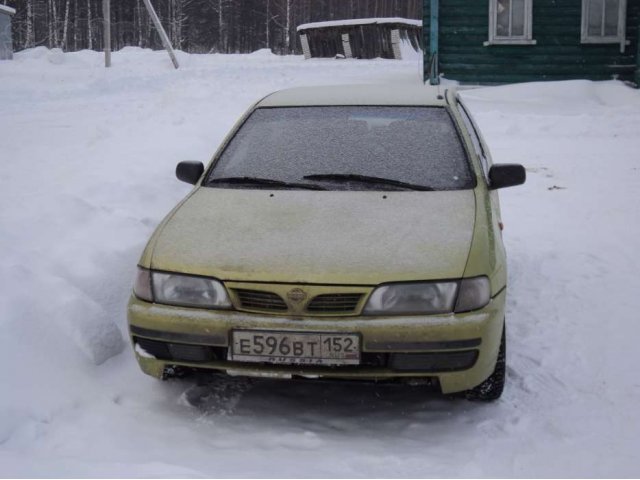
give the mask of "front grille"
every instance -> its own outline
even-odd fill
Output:
[[[239,300],[242,308],[275,311],[287,311],[288,307],[280,296],[274,293],[263,291],[240,289],[233,289]]]
[[[307,311],[315,313],[354,313],[362,297],[362,293],[344,293],[342,294],[324,294],[316,296],[307,306]]]

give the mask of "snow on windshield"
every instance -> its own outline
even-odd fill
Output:
[[[473,181],[462,145],[448,112],[442,107],[395,107],[330,106],[326,107],[262,108],[255,111],[240,129],[221,156],[210,178],[241,177],[258,177],[290,182],[301,182],[306,175],[323,174],[354,174],[385,178],[430,187],[440,191],[473,188]],[[331,184],[331,188],[341,189],[368,188],[360,185]]]

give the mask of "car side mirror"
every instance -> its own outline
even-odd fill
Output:
[[[490,189],[497,189],[520,185],[526,182],[526,172],[524,166],[517,164],[495,164],[490,168],[489,173]]]
[[[204,172],[204,166],[202,162],[190,161],[183,161],[178,163],[176,167],[176,177],[182,181],[190,184],[195,185]]]

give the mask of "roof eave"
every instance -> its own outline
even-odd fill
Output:
[[[6,13],[4,14],[14,15],[16,14],[16,10],[14,8],[6,6],[7,5],[0,5],[0,13]]]

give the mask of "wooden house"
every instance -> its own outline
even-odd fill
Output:
[[[438,83],[440,75],[446,78],[474,84],[493,84],[528,81],[578,79],[602,80],[616,78],[640,85],[640,38],[638,34],[640,22],[640,0],[424,0],[424,79],[433,84]]]
[[[306,58],[323,57],[359,58],[364,59],[376,58],[401,59],[404,51],[406,55],[409,48],[416,52],[421,50],[421,35],[422,21],[402,18],[362,18],[356,19],[329,21],[302,24],[297,27],[303,52]]]

